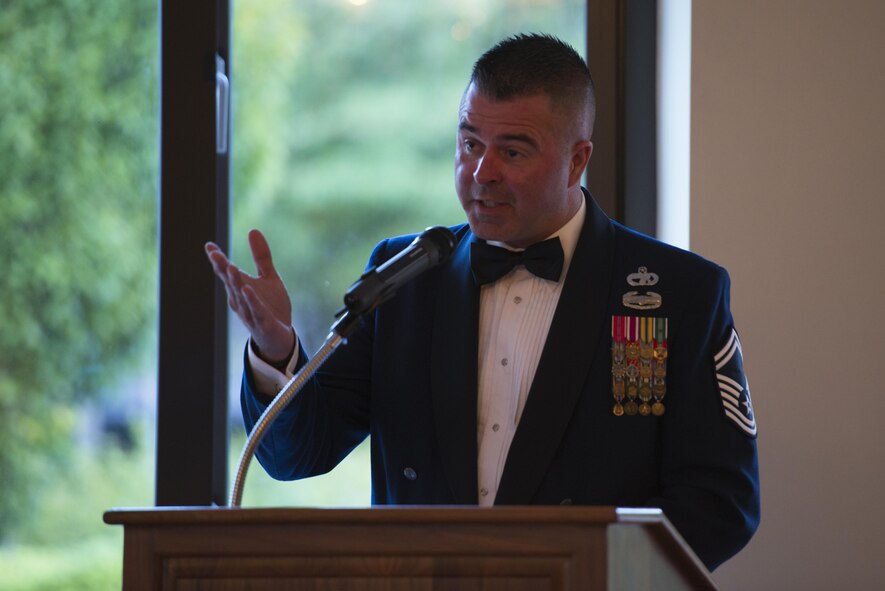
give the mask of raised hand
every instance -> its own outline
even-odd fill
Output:
[[[249,243],[258,276],[251,276],[233,265],[217,244],[210,242],[205,245],[205,250],[214,271],[224,284],[227,292],[229,306],[238,316],[249,331],[260,356],[271,364],[286,359],[293,350],[295,338],[291,325],[292,320],[291,301],[284,284],[274,267],[270,248],[263,234],[257,230],[251,230],[248,235]]]

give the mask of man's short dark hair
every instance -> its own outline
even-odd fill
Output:
[[[592,76],[583,58],[571,46],[555,37],[545,34],[518,34],[504,39],[482,55],[474,65],[470,81],[481,94],[493,100],[504,101],[542,94],[550,97],[552,106],[585,110],[591,132],[595,113],[595,97]]]

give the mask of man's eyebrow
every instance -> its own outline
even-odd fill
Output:
[[[497,137],[497,140],[508,142],[515,142],[524,143],[536,148],[539,146],[538,142],[532,136],[525,134],[504,134]],[[465,120],[461,120],[458,127],[459,131],[467,131],[473,133],[477,133],[478,129],[473,125]]]
[[[497,141],[523,143],[535,149],[539,149],[539,144],[535,138],[527,134],[521,134],[516,133],[512,134],[504,134],[495,138]],[[472,133],[478,133],[478,129],[473,125],[465,120],[461,120],[458,127],[459,131],[466,131]]]
[[[538,148],[539,146],[538,142],[534,138],[529,135],[523,134],[505,134],[499,137],[502,141],[513,142],[525,143],[534,148]]]

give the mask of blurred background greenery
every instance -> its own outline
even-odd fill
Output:
[[[157,323],[158,57],[158,6],[155,0],[0,0],[0,247],[5,265],[0,275],[0,589],[7,591],[119,589],[123,531],[102,524],[101,512],[115,506],[153,505]],[[258,226],[268,235],[278,266],[294,297],[296,324],[308,350],[318,348],[347,287],[358,277],[374,244],[387,235],[416,232],[430,225],[459,223],[463,218],[453,190],[452,159],[458,101],[475,57],[502,36],[523,31],[550,31],[584,50],[584,3],[580,0],[453,0],[445,3],[392,0],[239,0],[233,1],[233,142],[232,147],[233,257],[248,269],[247,229]],[[274,482],[253,464],[242,499],[245,506],[367,505],[369,501],[368,451],[365,443],[331,474],[295,484]],[[244,440],[236,401],[244,334],[235,319],[231,325],[231,474]]]

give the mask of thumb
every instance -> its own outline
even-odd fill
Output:
[[[256,229],[249,231],[248,238],[250,247],[258,276],[276,276],[276,271],[273,264],[271,251],[266,239],[262,233]]]

